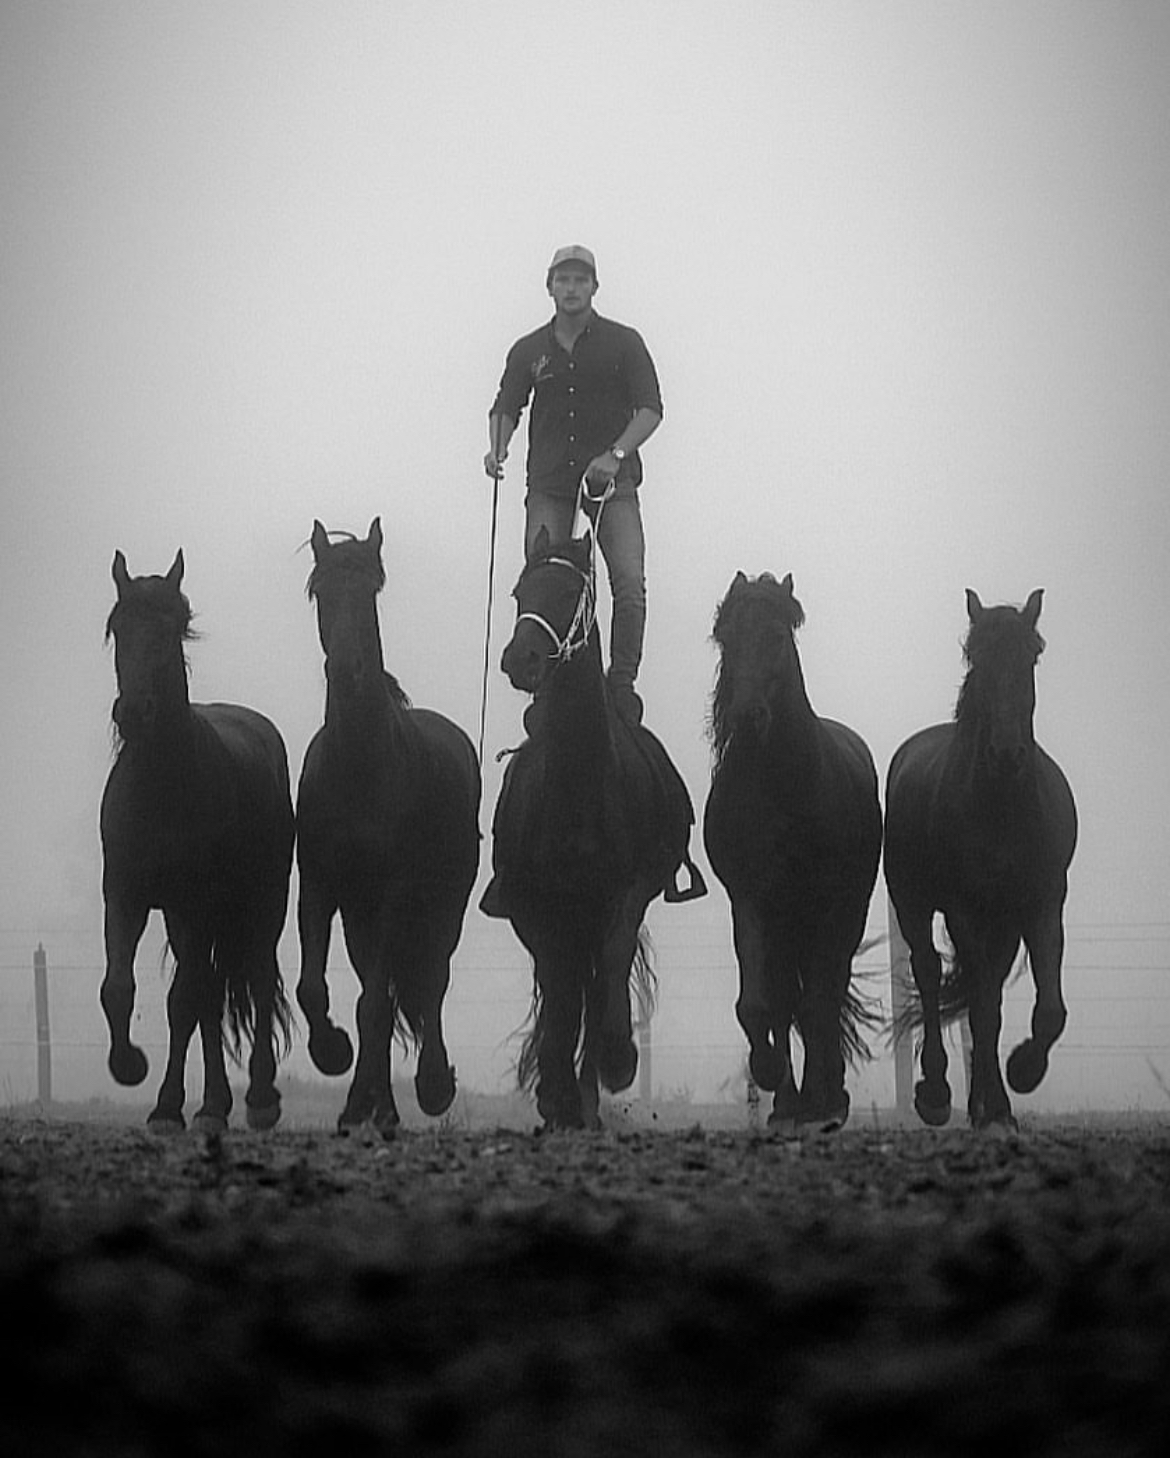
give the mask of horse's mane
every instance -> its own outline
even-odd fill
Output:
[[[1027,623],[1019,611],[1009,604],[987,609],[971,624],[963,644],[963,655],[968,667],[959,691],[954,713],[956,722],[970,713],[974,698],[973,682],[976,671],[981,664],[1019,656],[1034,665],[1047,644],[1041,634]]]
[[[721,650],[725,650],[741,629],[745,612],[752,606],[757,606],[793,634],[805,623],[803,606],[792,592],[790,579],[781,584],[771,573],[766,572],[753,579],[739,573],[715,611],[711,636]],[[730,740],[732,731],[727,712],[734,681],[734,655],[721,651],[709,715],[708,732],[716,762],[721,761]]]

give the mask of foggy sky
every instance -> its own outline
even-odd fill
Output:
[[[96,812],[111,753],[112,664],[102,641],[116,547],[135,573],[164,572],[181,545],[201,639],[190,647],[192,697],[247,701],[273,717],[286,735],[294,774],[323,709],[323,678],[306,581],[312,520],[358,532],[382,516],[389,581],[380,604],[388,663],[415,699],[478,727],[491,494],[481,466],[489,407],[508,344],[549,316],[543,273],[555,246],[581,240],[599,256],[598,309],[641,330],[662,376],[666,422],[645,450],[650,618],[643,676],[647,721],[672,749],[700,809],[710,769],[704,722],[716,663],[708,637],[713,610],[736,570],[792,572],[808,618],[799,643],[813,705],[861,731],[883,770],[901,739],[954,709],[968,585],[990,604],[1045,588],[1036,731],[1073,783],[1083,824],[1068,910],[1070,924],[1170,923],[1170,689],[1167,682],[1170,401],[1170,12],[1161,3],[727,4],[320,3],[4,0],[0,10],[0,464],[3,486],[0,924],[24,930],[101,926]],[[516,447],[502,494],[493,642],[504,645],[520,556],[522,452]],[[491,756],[519,739],[523,702],[494,671],[489,696],[484,834],[499,778]],[[726,921],[726,902],[713,894],[703,924]]]

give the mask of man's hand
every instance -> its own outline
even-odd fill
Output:
[[[484,469],[489,478],[499,481],[504,476],[504,463],[507,458],[507,450],[502,451],[498,456],[494,450],[489,450],[484,457]]]
[[[606,488],[612,484],[618,472],[619,463],[610,451],[606,451],[589,462],[584,473],[585,481],[590,488]]]

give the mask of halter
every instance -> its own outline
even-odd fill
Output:
[[[600,496],[592,496],[583,477],[579,486],[574,521],[583,516],[586,526],[586,535],[591,537],[588,571],[584,571],[568,558],[557,555],[549,556],[540,565],[564,566],[578,575],[582,584],[576,608],[563,638],[548,620],[538,613],[528,611],[518,614],[516,621],[530,620],[539,625],[550,637],[554,646],[549,658],[559,665],[569,661],[586,645],[596,620],[596,566],[597,534],[603,509],[615,489],[612,481],[607,484]],[[585,508],[593,504],[598,509],[592,517]]]

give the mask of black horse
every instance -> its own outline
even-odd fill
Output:
[[[750,1074],[761,1089],[775,1093],[770,1123],[788,1128],[811,1124],[835,1128],[847,1119],[846,1061],[866,1056],[864,1004],[852,989],[852,961],[862,941],[880,855],[881,821],[876,770],[869,749],[853,729],[815,714],[807,694],[794,634],[805,619],[789,574],[781,583],[767,573],[751,580],[740,571],[717,610],[712,634],[721,654],[710,719],[715,764],[703,822],[708,859],[730,896],[740,984],[736,1013],[750,1045]],[[794,1029],[803,1043],[804,1067],[799,1090],[792,1068],[790,1034]]]
[[[310,1056],[320,1071],[336,1077],[354,1063],[350,1036],[330,1020],[326,965],[334,914],[340,912],[348,953],[362,987],[357,1006],[359,1049],[354,1076],[338,1126],[343,1131],[368,1121],[388,1135],[400,1122],[391,1082],[391,1043],[396,1035],[418,1050],[415,1092],[422,1112],[436,1117],[446,1111],[455,1096],[455,1079],[443,1038],[442,1007],[479,859],[480,768],[473,746],[464,731],[435,711],[413,707],[395,678],[384,669],[376,596],[384,584],[381,520],[375,518],[364,541],[350,536],[335,542],[318,520],[310,539],[315,562],[307,587],[315,602],[326,676],[325,719],[306,751],[297,800],[298,918],[302,961],[297,997],[308,1023]]]
[[[1073,795],[1061,769],[1034,740],[1035,666],[1045,644],[1037,629],[1043,592],[1033,591],[1022,611],[1010,606],[987,607],[968,589],[969,631],[963,648],[968,666],[952,722],[920,730],[898,749],[889,768],[886,797],[885,874],[898,922],[910,949],[911,967],[921,1004],[923,1078],[915,1087],[915,1107],[925,1123],[941,1126],[950,1118],[951,1099],[941,1025],[967,1013],[972,1043],[968,1115],[972,1126],[1015,1125],[999,1062],[1002,992],[1022,940],[1029,956],[1036,992],[1030,1036],[1011,1052],[1007,1065],[1008,1082],[1017,1093],[1033,1092],[1047,1071],[1049,1053],[1065,1027],[1066,1011],[1062,996],[1063,908],[1078,826]],[[943,913],[955,956],[945,975],[931,935],[934,912]]]
[[[518,1063],[521,1087],[535,1087],[538,1111],[548,1127],[598,1127],[598,1081],[612,1092],[627,1088],[635,1077],[638,1057],[631,1030],[630,979],[645,1006],[653,995],[643,914],[657,895],[676,902],[706,893],[687,850],[694,812],[685,785],[662,745],[646,727],[626,724],[611,705],[596,626],[593,545],[591,535],[554,545],[542,528],[515,589],[517,619],[501,665],[515,688],[536,695],[526,717],[531,734],[508,764],[493,823],[493,876],[480,905],[488,915],[507,918],[534,961],[534,1020]],[[690,873],[685,886],[677,884],[683,867]]]
[[[131,578],[120,550],[112,563],[118,598],[105,630],[113,640],[118,692],[112,715],[120,746],[101,803],[106,968],[100,995],[110,1034],[109,1070],[120,1084],[137,1085],[147,1076],[147,1058],[130,1039],[135,954],[151,909],[161,909],[176,967],[167,1000],[170,1056],[150,1125],[182,1127],[186,1054],[196,1025],[201,1033],[205,1096],[195,1122],[211,1130],[225,1129],[232,1103],[224,1059],[225,1002],[232,1054],[238,1057],[243,1035],[251,1040],[246,1118],[252,1128],[271,1128],[281,1116],[275,1080],[278,1035],[287,1050],[290,1019],[275,951],[287,914],[294,831],[286,750],[272,722],[247,707],[189,702],[183,642],[191,638],[191,609],[181,589],[184,566],[181,550],[166,575]]]

